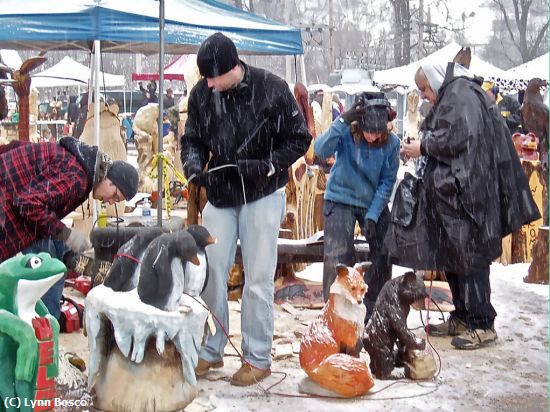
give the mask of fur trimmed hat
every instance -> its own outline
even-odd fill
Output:
[[[130,164],[124,161],[117,160],[112,163],[107,171],[106,178],[110,179],[111,181],[124,196],[126,200],[130,200],[136,195],[138,188],[139,178],[137,170]]]
[[[218,77],[228,72],[236,66],[240,62],[236,47],[233,41],[220,32],[217,32],[206,39],[201,45],[197,54],[197,64],[201,75],[207,78]]]
[[[358,122],[358,125],[361,130],[372,133],[381,133],[388,130],[388,122],[392,120],[391,115],[391,105],[382,92],[365,92],[358,95],[356,100],[361,102],[362,106],[364,107],[365,113]]]

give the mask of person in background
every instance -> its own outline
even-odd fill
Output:
[[[147,88],[144,88],[142,82],[138,82],[139,88],[142,93],[143,97],[142,106],[144,106],[150,103],[158,103],[158,98],[156,94],[157,87],[156,82],[154,79],[147,84]]]
[[[166,94],[163,101],[164,109],[165,110],[175,105],[175,100],[173,91],[170,87],[166,90]]]
[[[111,204],[119,201],[131,199],[137,191],[139,177],[135,168],[128,163],[121,161],[113,161],[95,146],[89,146],[72,137],[63,137],[58,142],[34,143],[16,141],[0,146],[0,192],[0,263],[20,252],[31,252],[46,251],[62,260],[68,249],[78,254],[92,248],[89,239],[81,232],[69,229],[61,220],[85,201],[91,192],[95,199]],[[59,315],[59,303],[64,282],[60,282],[52,287],[54,296],[46,296],[45,301],[52,315]]]
[[[316,134],[319,135],[321,134],[321,127],[322,107],[324,95],[324,90],[320,89],[314,92],[313,98],[310,104],[313,114],[315,130]]]
[[[241,308],[241,321],[243,365],[231,378],[230,384],[240,386],[252,385],[270,375],[272,341],[274,328],[274,278],[277,260],[277,244],[280,226],[285,211],[285,186],[289,179],[288,168],[307,151],[311,140],[305,121],[285,81],[267,71],[247,65],[240,60],[234,43],[222,33],[215,33],[205,40],[198,50],[197,63],[202,78],[189,93],[188,116],[181,142],[181,158],[184,172],[189,182],[206,187],[208,201],[202,212],[202,223],[219,242],[207,248],[210,278],[202,297],[222,325],[217,325],[215,334],[208,334],[206,342],[199,353],[199,360],[195,370],[197,376],[205,375],[210,369],[222,367],[224,351],[227,339],[222,329],[229,330],[229,316],[227,296],[227,282],[229,269],[234,262],[238,239],[240,243],[245,276]],[[203,170],[208,163],[208,171]]]
[[[511,136],[512,135],[517,132],[522,133],[521,124],[521,106],[519,102],[511,96],[507,95],[503,95],[499,92],[499,88],[492,82],[488,81],[484,81],[481,86],[494,103],[495,102],[505,120]]]
[[[502,253],[502,238],[508,234],[540,216],[505,123],[496,106],[479,86],[481,82],[460,65],[450,62],[446,69],[442,64],[422,64],[416,73],[415,81],[423,99],[428,99],[433,106],[420,128],[422,139],[403,143],[402,153],[409,157],[423,156],[425,161],[417,172],[419,182],[416,192],[416,211],[414,219],[406,226],[392,221],[384,244],[399,265],[420,269],[444,271],[453,297],[454,310],[443,324],[428,326],[428,334],[435,336],[452,336],[451,345],[458,349],[478,349],[498,339],[493,322],[497,314],[491,302],[490,263]],[[401,205],[394,203],[391,210],[399,210]]]
[[[349,266],[354,265],[354,229],[357,221],[369,245],[369,259],[373,264],[365,274],[365,281],[369,287],[363,301],[367,309],[365,324],[369,319],[382,286],[392,277],[391,264],[382,250],[382,244],[389,222],[390,213],[387,206],[396,180],[399,163],[399,153],[400,141],[396,134],[388,132],[388,124],[396,115],[383,93],[365,93],[360,94],[355,104],[334,121],[327,132],[314,141],[315,154],[323,160],[335,155],[335,161],[331,169],[324,197],[324,247],[323,292],[324,301],[328,301],[330,288],[336,277],[336,265],[340,262]]]
[[[74,126],[75,123],[77,118],[78,110],[77,100],[77,96],[71,95],[69,97],[69,102],[67,112],[67,120],[70,126]]]
[[[76,138],[80,137],[84,129],[87,120],[89,95],[87,91],[82,93],[77,101],[78,106],[76,119],[75,124],[72,131],[72,136]]]
[[[336,93],[332,93],[332,120],[334,120],[343,113],[344,113],[344,107],[339,97]]]

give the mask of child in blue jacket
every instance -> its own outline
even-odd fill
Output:
[[[387,206],[395,183],[399,164],[400,139],[394,134],[389,132],[387,123],[395,118],[395,113],[383,93],[371,93],[365,92],[357,96],[356,103],[333,122],[329,130],[315,141],[314,148],[316,156],[324,159],[335,155],[335,162],[331,169],[324,197],[324,252],[323,293],[325,301],[328,300],[330,287],[336,278],[336,264],[354,265],[354,229],[357,221],[370,246],[369,259],[373,264],[364,276],[369,289],[364,300],[367,310],[365,324],[370,317],[377,297],[384,283],[391,279],[391,265],[387,256],[382,253],[382,244],[389,222],[390,214]]]

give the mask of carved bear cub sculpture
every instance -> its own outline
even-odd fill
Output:
[[[366,326],[362,344],[370,357],[370,370],[377,379],[389,379],[396,362],[397,354],[403,359],[407,359],[407,351],[425,350],[425,341],[417,337],[407,329],[407,318],[410,311],[410,305],[416,301],[428,297],[423,281],[412,272],[408,272],[403,275],[387,282],[383,287],[376,302],[372,316]],[[396,342],[398,347],[397,353],[393,350]]]

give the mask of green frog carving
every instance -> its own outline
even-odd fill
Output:
[[[56,319],[50,315],[47,309],[40,299],[52,285],[62,278],[66,270],[65,266],[60,260],[53,258],[47,253],[19,255],[9,259],[0,264],[0,357],[2,365],[0,369],[0,411],[32,411],[32,401],[34,400],[39,358],[38,343],[32,323],[32,319],[36,317],[43,317],[48,319],[53,335],[54,344],[53,361],[47,368],[47,374],[49,378],[57,376],[58,368],[58,347],[59,325]]]

